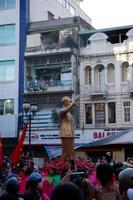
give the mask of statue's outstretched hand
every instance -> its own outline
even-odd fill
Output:
[[[78,95],[75,97],[75,101],[78,101],[80,99],[80,95]]]

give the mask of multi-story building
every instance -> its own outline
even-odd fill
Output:
[[[2,137],[7,138],[13,138],[17,137],[18,117],[18,113],[21,112],[22,97],[23,87],[23,76],[24,54],[25,35],[26,31],[26,20],[24,20],[26,17],[26,0],[2,0],[0,3],[0,130]],[[21,75],[20,73],[21,70]]]
[[[55,135],[59,138],[59,125],[58,113],[61,108],[61,100],[63,96],[70,96],[71,98],[79,92],[78,68],[79,66],[79,45],[78,34],[79,30],[93,28],[80,17],[72,17],[70,18],[62,18],[54,20],[48,21],[34,22],[30,23],[27,38],[27,43],[25,55],[25,90],[24,97],[25,101],[38,106],[38,110],[36,116],[32,122],[31,127],[32,135],[38,135],[40,138],[43,134],[44,139],[46,139],[43,133],[50,135],[53,129],[54,134],[49,137],[55,139]],[[75,128],[79,124],[78,119],[77,110],[73,113],[75,113]],[[42,144],[44,145],[46,140],[42,140]],[[54,139],[52,144],[56,143]],[[55,134],[55,133],[55,129],[58,133]]]
[[[82,41],[82,46],[80,50],[80,91],[81,95],[80,104],[80,127],[84,127],[86,129],[101,129],[101,139],[105,129],[115,131],[115,129],[128,129],[133,127],[133,120],[132,116],[133,100],[133,26],[124,26],[126,27],[121,27],[98,30],[92,30],[84,32],[80,32],[80,36]],[[99,137],[96,134],[95,137]]]
[[[37,0],[39,1],[33,0],[29,0],[29,18],[30,22],[35,22],[39,21],[56,19],[70,17],[79,16],[83,19],[88,23],[91,24],[91,18],[83,12],[83,11],[80,7],[80,1],[82,0]]]
[[[80,8],[80,1],[66,0],[68,1],[50,0],[40,0],[38,1],[34,0],[30,1],[22,0],[1,0],[0,3],[0,131],[3,138],[16,138],[18,135],[18,131],[22,124],[22,109],[24,89],[24,56],[27,27],[28,23],[34,21],[40,21],[54,19],[66,17],[71,17],[76,15],[83,16],[85,20],[91,22],[91,20]],[[36,73],[41,73],[40,71]],[[40,36],[43,37],[43,34]],[[35,43],[38,41],[34,41]],[[28,41],[29,44],[29,38]]]

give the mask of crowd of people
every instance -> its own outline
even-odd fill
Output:
[[[68,161],[64,161],[61,159],[50,160],[44,163],[44,165],[38,168],[34,165],[32,158],[22,156],[17,166],[13,166],[11,160],[6,156],[4,156],[3,163],[3,167],[0,171],[0,200],[133,200],[133,171],[132,164],[122,163],[114,161],[112,162],[108,153],[104,159],[100,159],[95,163],[87,159],[80,158],[72,162]]]

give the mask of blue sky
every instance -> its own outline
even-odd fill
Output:
[[[81,3],[81,7],[84,11],[92,20],[92,25],[96,28],[105,28],[121,26],[129,25],[133,25],[133,0],[125,0],[127,1],[121,0],[85,0]]]

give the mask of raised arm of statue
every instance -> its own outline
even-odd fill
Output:
[[[76,102],[79,100],[80,96],[78,95],[74,98],[76,99],[72,101],[68,96],[63,97],[62,99],[63,107],[61,111],[61,113],[66,113],[71,110],[74,105],[75,107]]]

